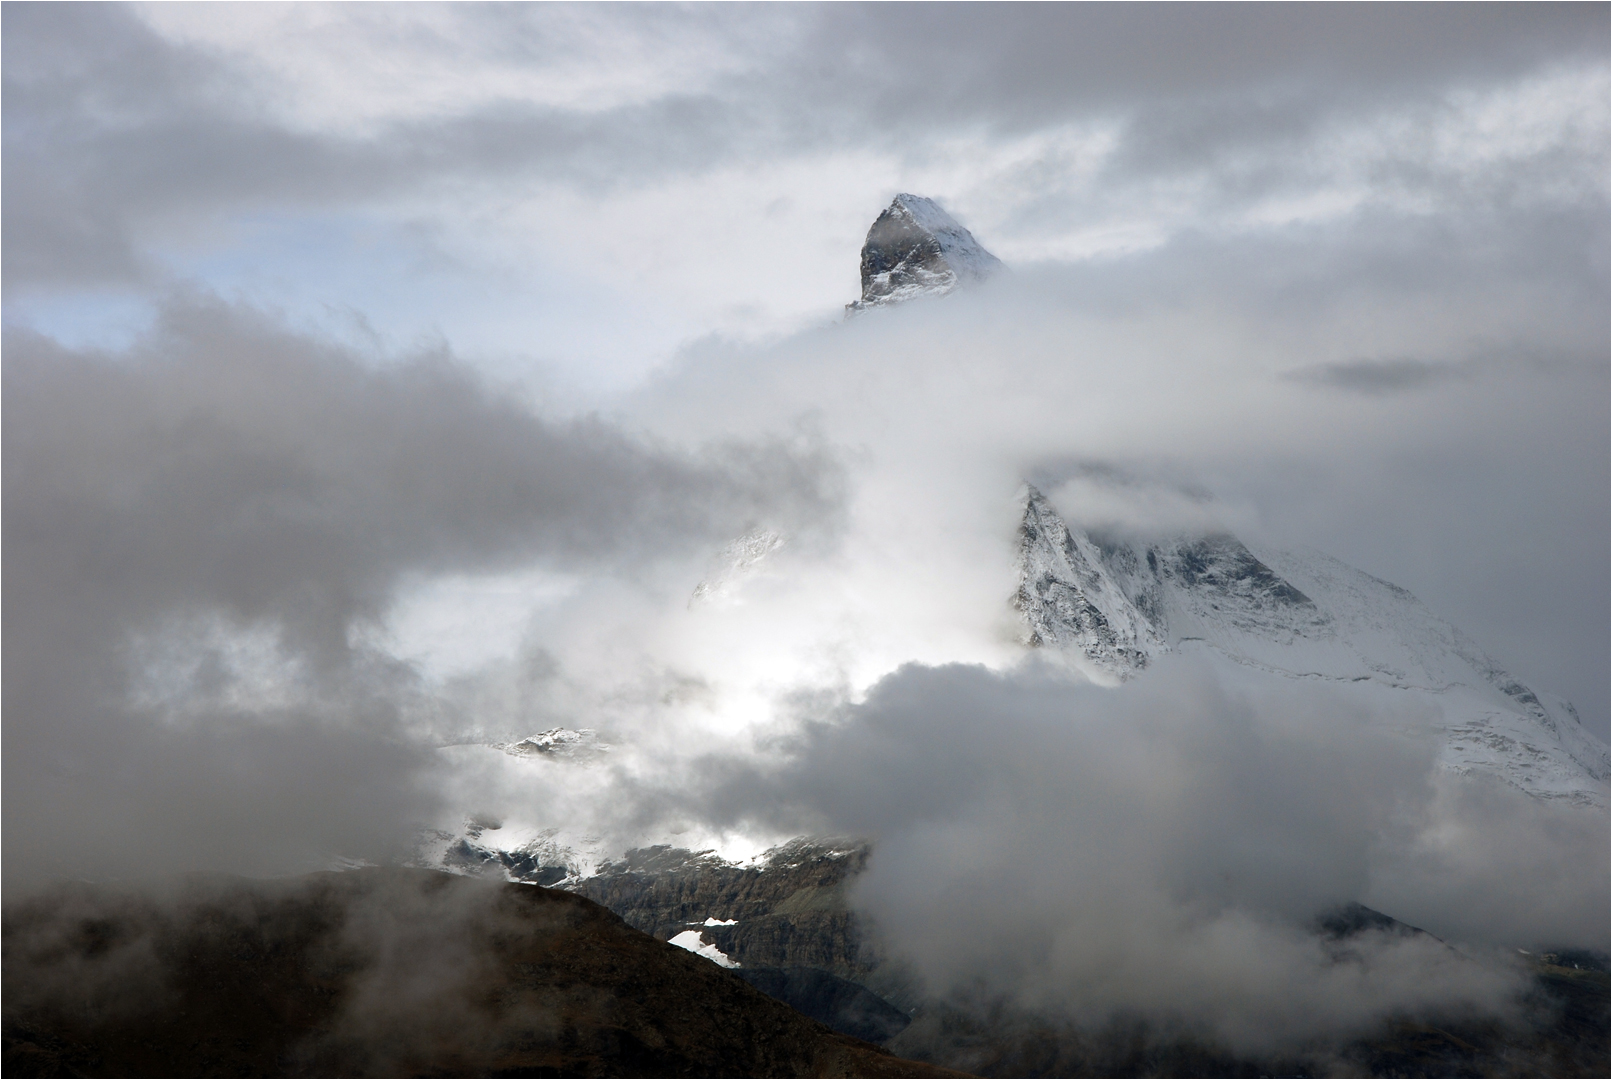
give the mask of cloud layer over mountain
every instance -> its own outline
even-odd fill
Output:
[[[1605,943],[1607,823],[1562,807],[1547,806],[1491,781],[1429,774],[1432,745],[1404,734],[1417,726],[1412,706],[1379,692],[1321,688],[1174,658],[1147,679],[1118,691],[1076,685],[1049,669],[1001,675],[977,667],[905,668],[878,684],[863,703],[807,726],[786,765],[757,773],[714,762],[704,787],[728,813],[746,814],[763,805],[785,820],[812,820],[823,832],[877,837],[871,866],[856,886],[856,904],[873,917],[885,947],[914,963],[932,993],[998,993],[1028,1006],[1100,1024],[1117,1010],[1205,1025],[1247,1049],[1362,1026],[1386,1013],[1465,1005],[1508,1011],[1515,988],[1505,960],[1471,945],[1568,937]],[[1362,964],[1342,963],[1307,931],[1315,916],[1356,898],[1468,943],[1460,953],[1428,937],[1358,942],[1371,956]]]
[[[1016,7],[9,6],[5,8],[5,868],[8,889],[55,877],[200,869],[270,874],[405,851],[422,825],[457,826],[468,811],[625,843],[750,844],[813,828],[873,834],[880,847],[858,898],[938,987],[980,976],[1076,1010],[1161,1007],[1234,1030],[1261,1021],[1294,1032],[1455,993],[1442,968],[1415,980],[1392,957],[1359,985],[1331,983],[1295,929],[1321,905],[1358,898],[1466,943],[1605,942],[1606,827],[1474,782],[1428,776],[1429,748],[1392,732],[1417,721],[1368,691],[1302,689],[1183,661],[1115,692],[1024,663],[1009,607],[1016,487],[1032,478],[1100,524],[1149,529],[1222,527],[1282,545],[1318,547],[1414,592],[1529,684],[1574,698],[1592,730],[1607,733],[1608,137],[1605,7]],[[841,322],[867,225],[898,190],[935,197],[1011,268],[983,288]],[[583,769],[528,765],[478,746],[554,725],[601,729],[614,749]],[[1471,992],[1492,1006],[1510,985],[1501,973]]]
[[[112,356],[70,351],[21,331],[6,338],[7,771],[8,867],[17,886],[40,872],[122,874],[212,866],[234,870],[294,869],[341,852],[355,858],[402,853],[438,795],[430,783],[430,698],[413,669],[366,642],[365,628],[382,624],[406,575],[494,570],[539,559],[562,569],[645,564],[692,547],[699,552],[764,516],[820,523],[833,520],[838,472],[828,460],[778,443],[716,446],[700,457],[656,448],[596,419],[547,424],[445,355],[424,355],[376,370],[341,348],[295,335],[251,312],[206,301],[169,309],[159,330],[128,353]]]

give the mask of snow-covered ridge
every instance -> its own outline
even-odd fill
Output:
[[[905,193],[899,194],[871,225],[861,255],[862,297],[847,306],[848,313],[893,304],[923,296],[945,295],[960,285],[981,282],[1003,268],[1003,264],[974,238],[972,234],[930,199]]]
[[[1026,645],[1056,649],[1100,681],[1117,682],[1136,677],[1162,652],[1199,649],[1242,665],[1293,678],[1373,684],[1411,693],[1436,706],[1444,769],[1496,776],[1538,797],[1606,807],[1609,749],[1584,728],[1570,702],[1534,692],[1506,673],[1468,637],[1429,610],[1407,591],[1318,552],[1254,551],[1227,533],[1150,538],[1107,536],[1068,526],[1042,492],[1027,486],[1018,550],[1019,586],[1011,601],[1022,615]]]
[[[689,602],[690,609],[730,597],[737,585],[755,572],[768,557],[785,545],[787,539],[780,533],[771,529],[759,528],[746,533],[726,545],[713,560],[706,577],[696,585]]]
[[[493,743],[495,748],[517,757],[528,757],[543,755],[566,759],[581,759],[608,752],[612,748],[600,740],[597,732],[592,729],[570,729],[557,727],[548,729],[513,743]]]

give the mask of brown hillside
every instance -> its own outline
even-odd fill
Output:
[[[268,1076],[355,1075],[514,1076],[837,1076],[902,1077],[962,1075],[900,1058],[817,1024],[705,959],[655,940],[584,897],[527,885],[504,885],[421,870],[370,869],[276,882],[194,882],[168,893],[75,886],[7,908],[4,923],[5,1075]]]

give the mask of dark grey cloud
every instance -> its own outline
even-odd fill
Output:
[[[278,120],[271,85],[227,56],[161,39],[126,6],[8,4],[3,11],[7,288],[162,281],[159,249],[243,212],[454,198],[477,185],[561,181],[594,193],[819,152],[870,150],[912,163],[956,155],[956,133],[1001,142],[1071,121],[1112,123],[1119,147],[1089,190],[1071,194],[1052,163],[1011,177],[1003,226],[1018,236],[1129,216],[1139,190],[1198,200],[1169,242],[1134,255],[1022,269],[1009,289],[824,331],[670,375],[633,406],[685,431],[780,431],[823,391],[830,425],[871,446],[909,409],[924,412],[888,493],[918,501],[956,472],[1057,458],[1069,431],[1112,423],[1115,462],[1256,507],[1279,539],[1313,543],[1408,588],[1473,634],[1523,681],[1575,697],[1593,728],[1606,729],[1607,233],[1603,144],[1453,171],[1388,153],[1357,180],[1413,208],[1372,204],[1317,225],[1225,226],[1267,194],[1323,188],[1338,160],[1309,153],[1329,124],[1411,112],[1424,127],[1452,90],[1481,90],[1557,69],[1605,66],[1604,6],[831,6],[794,13],[796,38],[752,71],[593,112],[502,100],[345,133]],[[762,440],[694,455],[649,445],[602,421],[546,422],[475,381],[446,353],[374,361],[235,307],[186,302],[126,355],[79,353],[19,331],[6,337],[6,878],[198,866],[259,872],[302,867],[330,853],[388,857],[436,806],[445,781],[416,736],[419,714],[446,707],[408,669],[362,643],[408,574],[504,569],[532,561],[602,574],[732,537],[757,520],[799,528],[835,518],[837,473],[819,452]],[[806,736],[782,770],[716,769],[696,794],[622,790],[620,815],[653,824],[671,813],[878,835],[881,853],[861,900],[940,983],[977,974],[976,945],[1028,988],[1211,1015],[1228,972],[1251,980],[1237,1016],[1263,1015],[1288,974],[1331,986],[1288,932],[1323,903],[1373,897],[1374,839],[1427,818],[1483,823],[1448,863],[1404,861],[1390,912],[1474,938],[1517,940],[1544,922],[1576,934],[1605,903],[1567,863],[1595,846],[1580,828],[1501,794],[1424,790],[1418,748],[1356,731],[1363,712],[1349,697],[1233,687],[1191,672],[1119,693],[956,668],[907,670]],[[1155,420],[1183,373],[1245,346],[1255,358],[1173,415],[1247,418],[1181,435]],[[505,55],[544,56],[543,8],[464,8]],[[1104,987],[1082,943],[1118,936],[1163,967]],[[1347,1025],[1390,1001],[1415,1004],[1430,983],[1412,976],[1378,994],[1298,1004]],[[990,379],[1007,370],[1040,397],[1022,416],[991,417]],[[621,9],[660,27],[760,17],[742,9]],[[1315,374],[1262,416],[1240,404],[1284,383],[1259,355]],[[525,700],[549,675],[519,683],[520,717],[550,714]],[[1158,375],[1144,386],[1117,377],[1128,362]],[[912,559],[945,539],[900,537]],[[983,373],[960,399],[935,389]],[[1422,390],[1363,394],[1420,376]],[[1535,912],[1537,881],[1562,883]]]
[[[807,531],[833,522],[836,470],[822,454],[782,445],[717,446],[697,454],[654,448],[596,419],[548,423],[439,353],[379,362],[295,333],[258,313],[199,298],[170,305],[159,328],[124,355],[71,352],[28,332],[8,332],[5,413],[6,876],[19,885],[39,872],[117,874],[151,867],[289,868],[329,854],[386,855],[431,807],[430,760],[406,714],[427,707],[412,671],[362,645],[362,629],[380,622],[405,575],[498,570],[533,563],[607,573],[714,546],[763,518]],[[270,686],[250,690],[252,672],[268,665]]]
[[[804,826],[874,839],[874,855],[853,896],[892,953],[915,964],[933,994],[988,992],[1093,1023],[1124,1011],[1204,1025],[1244,1046],[1358,1029],[1385,1014],[1468,1003],[1505,1012],[1510,976],[1481,961],[1471,942],[1511,944],[1556,940],[1605,947],[1606,821],[1548,806],[1494,785],[1429,773],[1434,747],[1404,736],[1417,717],[1387,714],[1381,701],[1188,660],[1168,659],[1145,679],[1112,691],[1032,668],[1001,674],[970,666],[906,667],[881,681],[856,705],[801,704],[811,720],[773,767],[709,760],[701,795],[682,797],[719,821],[761,820],[786,831]],[[1385,947],[1360,971],[1334,962],[1304,931],[1316,914],[1355,899],[1469,944],[1461,956],[1428,940],[1401,953]]]
[[[812,45],[825,54],[837,42],[847,60],[835,70],[847,95],[873,93],[880,113],[1041,121],[1099,107],[1128,111],[1138,102],[1191,102],[1230,94],[1308,86],[1335,99],[1338,92],[1365,98],[1462,80],[1485,82],[1566,57],[1597,57],[1608,14],[1590,5],[1553,5],[1539,10],[1523,5],[1421,7],[1414,5],[1332,5],[1162,4],[1140,9],[1125,5],[962,4],[921,6],[831,5]]]
[[[210,217],[247,207],[342,205],[493,177],[558,179],[594,191],[694,174],[722,165],[862,146],[919,160],[945,150],[947,136],[976,128],[998,138],[1071,120],[1107,117],[1124,124],[1119,151],[1105,169],[1108,183],[1122,187],[1192,169],[1219,171],[1230,200],[1315,177],[1304,148],[1325,122],[1463,86],[1487,86],[1555,65],[1600,63],[1607,13],[1596,5],[1387,7],[931,5],[834,5],[794,12],[793,39],[756,68],[719,78],[700,91],[670,91],[642,102],[587,112],[508,100],[466,106],[439,118],[399,120],[366,135],[294,130],[272,116],[276,89],[221,55],[161,38],[131,10],[112,5],[10,5],[4,13],[8,289],[45,282],[133,281],[152,276],[150,236],[168,229],[208,227]],[[554,55],[541,19],[487,7],[460,15],[500,57]],[[698,9],[633,14],[635,33],[668,35],[690,26],[739,43],[762,13],[728,9],[729,29]]]
[[[1460,377],[1461,373],[1448,364],[1408,358],[1370,359],[1365,358],[1328,363],[1294,370],[1286,376],[1296,381],[1365,394],[1387,394],[1419,389],[1448,379]]]

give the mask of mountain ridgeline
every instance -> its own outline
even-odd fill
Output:
[[[1584,728],[1573,706],[1562,698],[1534,692],[1507,673],[1457,628],[1433,614],[1409,592],[1319,553],[1254,551],[1229,533],[1184,533],[1162,537],[1126,536],[1069,526],[1042,491],[1027,485],[1018,537],[1018,588],[1011,601],[1022,617],[1024,644],[1058,651],[1097,681],[1120,682],[1136,678],[1162,653],[1199,649],[1223,660],[1292,678],[1349,684],[1368,682],[1403,692],[1405,699],[1436,704],[1441,767],[1454,772],[1494,777],[1537,797],[1603,811],[1607,806],[1608,748]]]
[[[742,867],[705,853],[662,846],[633,852],[572,887],[618,912],[628,924],[663,939],[693,932],[736,967],[731,973],[837,1031],[883,1045],[900,1058],[928,1062],[979,1076],[1520,1075],[1597,1076],[1607,1071],[1608,973],[1604,954],[1548,954],[1536,957],[1522,1015],[1508,1022],[1455,1009],[1444,1015],[1389,1018],[1372,1030],[1263,1056],[1233,1053],[1196,1033],[1153,1028],[1139,1018],[1116,1018],[1094,1030],[999,999],[986,1004],[926,993],[922,982],[880,948],[878,929],[865,923],[847,903],[848,888],[865,868],[871,849],[861,842],[799,838]],[[1437,943],[1426,932],[1356,902],[1319,913],[1308,930],[1337,965],[1360,965],[1384,941],[1419,939]]]
[[[1296,679],[1373,684],[1405,692],[1405,701],[1434,706],[1441,767],[1455,773],[1492,777],[1537,797],[1605,812],[1612,767],[1606,743],[1585,729],[1570,701],[1525,687],[1454,626],[1434,615],[1409,592],[1318,552],[1257,551],[1223,529],[1155,536],[1127,535],[1072,525],[1042,490],[1026,485],[1017,548],[1018,586],[1010,601],[1022,619],[1024,645],[1058,654],[1097,682],[1118,683],[1137,677],[1165,652],[1200,651],[1225,661]],[[934,201],[903,192],[875,219],[861,253],[862,298],[847,307],[854,312],[948,293],[1001,272],[1003,264]]]

